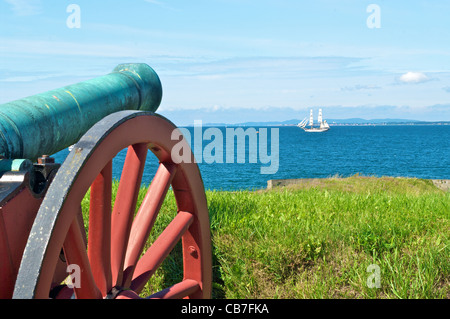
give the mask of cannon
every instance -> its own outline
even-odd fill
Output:
[[[167,119],[155,113],[162,99],[162,89],[159,77],[153,69],[145,64],[120,64],[110,74],[5,104],[0,106],[0,299],[67,298],[93,299],[184,298],[210,298],[212,282],[211,241],[207,203],[201,174],[195,161],[185,162],[173,158],[171,151],[174,145],[185,142],[183,149],[192,152],[183,137],[179,140],[172,140],[172,133],[178,128]],[[181,241],[183,263],[180,282],[143,296],[143,289],[173,249]],[[163,202],[170,188],[174,195],[177,207],[173,218],[149,246],[147,242]],[[158,168],[139,207],[137,205],[145,163],[152,159],[158,162]],[[112,194],[112,173],[113,159],[121,150],[127,150],[115,199]],[[72,149],[63,163],[56,163],[52,155],[72,145]],[[84,198],[89,198],[89,212],[83,216],[81,204]],[[72,269],[78,280],[67,285],[67,278]]]

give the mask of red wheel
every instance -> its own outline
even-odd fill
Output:
[[[110,115],[91,128],[77,144],[61,167],[52,183],[36,217],[23,257],[15,287],[14,298],[48,298],[54,283],[56,269],[62,246],[67,265],[78,265],[81,270],[80,287],[73,287],[76,298],[137,298],[146,284],[180,239],[182,243],[183,259],[183,281],[149,296],[157,298],[209,298],[211,294],[211,246],[208,211],[203,184],[197,165],[193,162],[176,164],[171,157],[172,147],[181,141],[170,139],[175,126],[161,116],[148,112],[123,111]],[[145,253],[144,247],[170,185],[171,185],[176,199],[178,213]],[[155,154],[160,163],[159,167],[144,199],[135,216],[137,198],[147,154],[149,149]],[[111,208],[112,160],[118,152],[127,147],[128,149],[114,205]],[[81,201],[91,187],[88,237],[79,221]],[[59,290],[58,297],[72,296],[72,290],[66,287]]]

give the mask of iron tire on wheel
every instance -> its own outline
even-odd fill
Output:
[[[138,298],[144,286],[180,239],[182,241],[183,267],[183,281],[149,296],[156,298],[209,298],[211,294],[212,269],[211,260],[211,244],[208,211],[204,187],[197,164],[193,161],[187,163],[172,159],[171,150],[176,143],[185,143],[183,150],[189,149],[188,142],[170,139],[175,126],[163,117],[150,112],[124,111],[109,115],[92,127],[75,146],[59,170],[47,193],[35,219],[23,256],[16,283],[13,298],[48,298],[55,281],[62,246],[67,265],[78,265],[81,270],[80,287],[61,289],[57,297],[71,297],[92,299],[107,298]],[[147,250],[143,252],[144,246],[166,194],[171,185],[177,204],[177,215]],[[152,151],[161,163],[135,218],[136,203],[148,149]],[[112,160],[123,148],[128,148],[115,203],[111,205]],[[87,239],[80,219],[81,202],[90,187],[91,193],[89,220],[89,235]]]

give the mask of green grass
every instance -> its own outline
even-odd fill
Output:
[[[343,179],[334,178],[317,181],[313,184],[262,191],[247,191],[231,192],[207,191],[207,196],[210,216],[213,251],[213,298],[433,298],[450,298],[450,238],[450,194],[437,189],[430,181],[415,179],[391,178],[378,178],[355,176]],[[177,246],[169,259],[165,261],[147,287],[145,293],[161,289],[182,279],[181,247]],[[176,208],[174,194],[170,193],[161,210],[159,221],[153,233],[157,234],[174,215]],[[370,288],[367,282],[372,273],[367,271],[370,265],[376,265],[380,271],[380,288]]]

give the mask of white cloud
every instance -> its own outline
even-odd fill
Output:
[[[20,16],[28,16],[40,14],[42,11],[41,1],[39,0],[6,0],[4,1],[13,7],[11,8],[15,15]]]
[[[376,90],[381,89],[381,87],[376,85],[358,85],[360,84],[353,86],[348,86],[341,88],[341,91],[352,91],[369,90]]]
[[[153,0],[145,0],[145,2],[146,2],[158,5],[162,5],[163,4],[159,1]]]
[[[175,11],[179,11],[174,8],[167,5],[163,2],[155,0],[144,0],[145,2],[156,5],[160,6],[162,8],[171,10]]]
[[[429,79],[424,73],[416,72],[408,72],[404,74],[399,77],[400,82],[409,84],[413,83],[420,83],[428,81]]]
[[[37,75],[31,75],[15,76],[2,79],[0,79],[0,82],[31,82],[43,80],[50,78],[55,75],[47,74],[49,75],[41,75],[43,76]]]
[[[24,54],[31,53],[35,55],[62,56],[77,56],[100,57],[108,57],[133,58],[146,56],[147,52],[146,48],[127,47],[116,44],[88,43],[84,43],[56,41],[20,39],[4,38],[0,37],[0,56],[1,58],[6,51],[9,55],[14,54]]]

